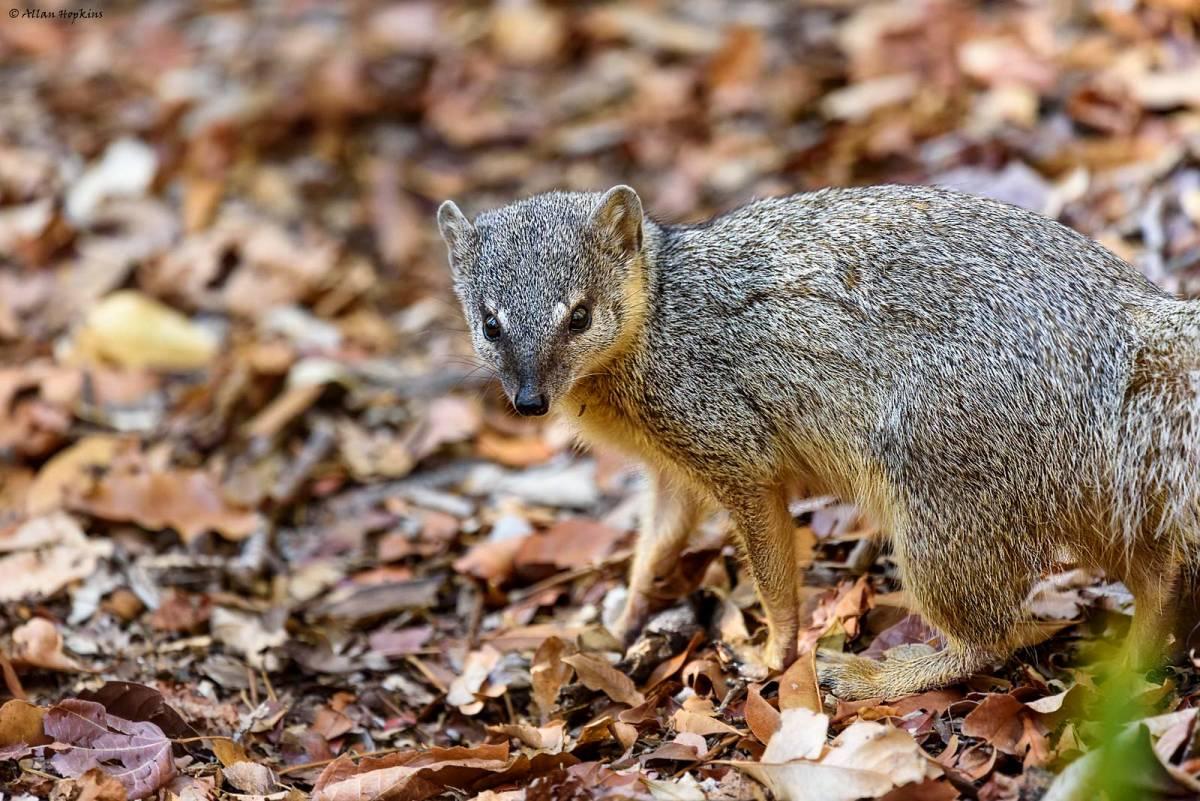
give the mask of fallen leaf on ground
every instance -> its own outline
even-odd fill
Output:
[[[259,513],[239,508],[226,500],[216,479],[204,470],[178,469],[167,472],[154,472],[135,463],[106,473],[91,491],[73,499],[72,507],[107,520],[135,523],[151,531],[173,528],[186,543],[206,532],[214,531],[229,540],[243,540],[264,525]]]
[[[102,704],[109,714],[134,722],[147,721],[155,724],[169,737],[178,739],[196,737],[197,733],[176,710],[169,705],[161,692],[151,687],[130,682],[118,681],[109,681],[95,691],[84,691],[79,694],[79,699]]]
[[[462,669],[450,685],[446,698],[447,703],[457,706],[463,714],[471,715],[476,714],[482,709],[484,702],[478,697],[490,673],[500,660],[500,652],[489,646],[486,646],[467,655]]]
[[[440,794],[447,788],[468,785],[482,775],[501,772],[510,764],[507,744],[472,747],[432,748],[422,751],[406,751],[381,757],[366,757],[357,763],[344,755],[324,769],[313,785],[312,801],[367,801],[390,798],[418,801]]]
[[[19,745],[37,746],[49,743],[53,740],[45,735],[43,725],[45,710],[25,701],[15,699],[5,702],[0,708],[0,747]]]
[[[66,776],[77,777],[94,768],[100,768],[123,783],[131,799],[139,799],[152,794],[172,779],[175,773],[170,741],[157,725],[145,721],[135,723],[107,714],[103,706],[93,702],[68,699],[49,709],[45,717],[45,734],[68,747],[55,753],[51,761],[55,768]]]
[[[779,704],[781,712],[788,709],[803,708],[819,713],[822,709],[821,697],[815,664],[815,653],[809,653],[798,658],[779,678]]]
[[[223,774],[226,780],[234,787],[242,792],[258,796],[262,796],[271,792],[276,786],[275,776],[267,766],[248,761],[241,761],[224,767]]]
[[[1049,750],[1045,740],[1045,731],[1036,714],[1012,695],[996,693],[989,695],[963,719],[962,730],[964,735],[983,739],[1002,752],[1017,755],[1025,755],[1027,751],[1040,763],[1044,760]]]
[[[0,574],[6,578],[0,585],[0,602],[52,597],[63,588],[92,574],[102,559],[113,552],[111,541],[89,539],[74,518],[60,512],[25,521],[10,537],[0,538],[0,552],[11,551],[8,555],[0,557]]]
[[[210,626],[213,638],[246,658],[247,663],[256,668],[274,671],[280,667],[280,659],[275,651],[289,640],[283,624],[282,609],[265,616],[255,615],[224,607],[215,607],[212,613]]]
[[[14,648],[12,659],[14,666],[39,668],[63,672],[86,672],[87,668],[64,653],[64,644],[62,636],[55,624],[43,618],[33,618],[13,631],[12,637]]]
[[[530,671],[533,700],[544,721],[556,705],[559,692],[570,679],[574,672],[573,667],[562,658],[575,652],[575,647],[554,636],[545,639],[538,647],[532,659]]]
[[[772,752],[770,743],[763,763],[735,762],[736,766],[763,783],[779,798],[788,801],[852,801],[864,798],[879,798],[899,787],[942,776],[942,769],[926,756],[912,736],[902,730],[874,722],[859,721],[850,725],[837,737],[819,760],[794,759],[787,762],[765,762],[766,756]],[[796,709],[789,712],[805,736],[815,739],[810,730],[824,728],[813,724],[820,721],[807,710]],[[799,752],[794,743],[779,746],[775,753],[790,755]],[[785,717],[784,725],[771,741],[788,738],[789,722]]]
[[[623,532],[603,524],[581,518],[569,518],[557,523],[548,530],[525,538],[513,561],[519,570],[546,566],[559,569],[568,569],[586,567],[597,564],[612,553],[618,541],[624,537]]]
[[[781,725],[781,713],[767,701],[762,698],[760,685],[754,684],[747,687],[747,698],[745,706],[745,718],[751,733],[765,745],[779,729]]]
[[[642,704],[646,698],[639,692],[631,679],[602,658],[588,654],[577,654],[563,657],[562,661],[572,666],[581,682],[590,689],[603,692],[613,700],[633,707]]]
[[[177,311],[139,292],[123,289],[106,297],[92,308],[75,339],[76,354],[86,362],[94,364],[112,363],[124,367],[182,371],[199,369],[209,364],[217,353],[218,342],[212,333],[190,321]]]

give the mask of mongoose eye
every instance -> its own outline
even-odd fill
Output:
[[[570,316],[569,325],[569,330],[573,333],[580,333],[586,330],[590,326],[591,318],[590,311],[586,305],[580,304],[573,309]]]
[[[488,315],[483,322],[483,331],[485,338],[491,341],[495,341],[499,338],[501,331],[501,327],[499,322],[494,315]]]

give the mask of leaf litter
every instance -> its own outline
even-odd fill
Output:
[[[681,595],[627,652],[604,627],[621,608],[639,478],[615,453],[577,451],[561,424],[514,419],[465,337],[432,220],[437,203],[452,195],[475,211],[550,187],[590,189],[631,182],[662,218],[693,222],[757,197],[841,184],[924,181],[1000,198],[1052,216],[1100,240],[1170,291],[1200,292],[1200,105],[1196,78],[1197,16],[1188,3],[1050,4],[928,2],[697,4],[668,0],[595,6],[532,2],[487,6],[414,0],[342,8],[126,5],[74,24],[18,19],[0,26],[0,249],[0,677],[0,784],[16,798],[435,798],[521,799],[962,798],[1088,797],[1089,775],[1113,747],[1145,765],[1138,793],[1189,794],[1197,785],[1195,665],[1189,660],[1146,676],[1128,692],[1137,705],[1114,739],[1104,733],[1103,661],[1129,625],[1128,591],[1069,565],[1039,585],[1028,605],[1050,639],[962,683],[906,698],[841,703],[816,686],[812,651],[843,648],[882,660],[939,649],[937,634],[908,610],[894,564],[852,508],[823,498],[797,499],[797,549],[811,565],[802,597],[802,658],[780,676],[762,666],[763,615],[719,518],[709,520],[664,586]]]

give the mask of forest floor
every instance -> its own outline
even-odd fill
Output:
[[[1105,693],[1096,673],[1129,623],[1130,597],[1121,585],[1064,565],[1031,602],[1052,638],[959,685],[905,698],[843,703],[816,688],[809,655],[780,677],[762,667],[763,614],[719,519],[708,521],[678,570],[685,596],[626,654],[603,626],[619,608],[635,527],[638,470],[610,453],[578,450],[561,424],[517,419],[472,360],[432,218],[438,202],[453,196],[469,214],[540,190],[633,184],[656,218],[694,221],[754,198],[844,183],[931,182],[999,198],[1052,216],[1100,240],[1169,290],[1194,294],[1200,270],[1200,6],[1189,0],[1110,2],[648,2],[624,4],[412,3],[112,4],[97,19],[0,18],[0,783],[0,799],[108,800],[125,798],[506,799],[1034,799],[1078,756],[1120,739],[1125,798],[1196,797],[1200,783],[1197,667],[1186,661],[1139,678],[1121,700]],[[909,610],[888,554],[857,565],[869,527],[833,498],[796,499],[797,538],[817,548],[804,593],[803,644],[895,657],[939,647],[935,636]],[[1064,778],[1057,798],[1087,797]]]

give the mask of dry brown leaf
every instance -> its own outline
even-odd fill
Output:
[[[32,746],[43,745],[53,741],[44,734],[43,721],[45,710],[26,701],[14,699],[6,702],[0,708],[0,748],[22,744]]]
[[[91,672],[63,652],[64,644],[62,636],[53,622],[42,618],[33,618],[13,631],[12,636],[14,651],[11,661],[15,667],[39,668],[63,672]]]
[[[399,478],[410,473],[415,464],[407,442],[402,438],[386,430],[371,431],[348,420],[338,420],[336,428],[339,452],[352,474],[362,482],[378,477],[389,478]]]
[[[109,471],[88,494],[72,498],[72,507],[104,519],[122,522],[132,522],[153,531],[169,528],[175,529],[186,543],[206,532],[214,531],[229,540],[243,540],[263,525],[262,517],[256,512],[242,509],[228,502],[223,496],[219,482],[205,470],[178,469],[167,472],[153,472],[142,466],[134,464]]]
[[[129,798],[127,789],[117,778],[105,772],[99,768],[92,768],[73,781],[74,785],[80,790],[78,796],[73,796],[75,801],[125,801]]]
[[[107,296],[91,309],[83,327],[76,333],[75,344],[77,356],[87,363],[96,364],[112,363],[124,367],[177,371],[195,370],[207,366],[217,354],[217,338],[207,330],[193,323],[177,311],[137,291],[123,290]]]
[[[602,658],[588,654],[576,654],[571,656],[563,657],[562,661],[573,666],[580,681],[590,689],[603,692],[613,700],[633,707],[642,704],[646,698],[639,692],[631,679]]]
[[[549,637],[538,646],[532,660],[530,672],[533,700],[543,720],[547,718],[556,705],[558,695],[561,689],[570,679],[574,671],[573,666],[562,660],[564,656],[574,653],[576,648],[557,637]]]
[[[781,712],[795,708],[803,708],[816,713],[822,711],[821,695],[815,665],[815,652],[811,652],[798,658],[779,678],[779,704]]]
[[[472,747],[432,748],[422,751],[407,751],[376,758],[367,757],[356,763],[344,755],[324,769],[313,785],[312,801],[383,801],[422,800],[441,793],[446,787],[465,784],[482,774],[502,772],[509,766],[508,744]]]
[[[277,783],[273,773],[267,766],[248,761],[239,761],[225,767],[223,773],[226,780],[237,789],[245,793],[260,796],[268,794],[275,788]]]
[[[484,702],[478,697],[490,673],[500,660],[500,652],[489,646],[485,646],[468,654],[461,670],[451,683],[446,698],[447,703],[458,707],[463,714],[473,715],[482,710]]]
[[[533,466],[548,461],[557,451],[540,436],[535,435],[516,437],[504,437],[486,430],[477,438],[476,449],[480,457],[510,467],[520,468]]]
[[[937,778],[943,774],[941,768],[926,756],[911,735],[900,729],[873,722],[859,721],[846,728],[818,760],[801,759],[785,762],[766,762],[767,756],[799,754],[803,748],[810,754],[816,746],[815,732],[823,732],[827,722],[805,709],[792,709],[784,712],[783,726],[769,744],[762,763],[734,762],[738,767],[766,785],[777,797],[786,801],[851,801],[864,798],[879,798],[898,787]],[[779,746],[771,749],[778,740]]]
[[[489,538],[475,544],[462,556],[455,560],[453,566],[456,571],[481,579],[493,584],[501,584],[512,576],[516,555],[522,550],[524,542],[530,534],[500,538]]]
[[[482,413],[478,400],[453,396],[445,396],[430,403],[418,432],[411,445],[412,456],[418,461],[433,453],[444,445],[468,439],[477,433],[482,423]]]
[[[736,728],[717,718],[711,703],[705,700],[693,697],[687,700],[682,708],[678,709],[671,717],[672,724],[676,731],[697,734],[704,736],[719,734],[741,734]]]
[[[752,684],[747,687],[747,698],[745,706],[745,716],[747,724],[752,734],[764,744],[768,743],[777,730],[781,727],[781,713],[761,696],[761,684]]]
[[[0,574],[7,578],[0,586],[0,601],[27,600],[50,597],[73,582],[87,577],[95,571],[101,559],[112,554],[112,543],[105,540],[93,540],[85,536],[77,521],[64,513],[53,513],[26,521],[7,537],[0,539],[0,552],[16,551],[0,558]]]
[[[210,745],[211,749],[223,766],[230,766],[237,763],[251,761],[242,745],[230,739],[221,737],[212,739]]]
[[[571,569],[591,566],[601,562],[612,553],[616,545],[623,537],[624,533],[607,525],[582,518],[568,518],[557,523],[547,531],[536,533],[526,538],[514,558],[515,566],[520,569],[548,566],[560,569]]]
[[[224,607],[217,607],[212,610],[210,626],[214,640],[224,644],[234,652],[243,655],[251,667],[266,670],[276,670],[282,665],[277,650],[289,640],[284,623],[284,610],[278,608],[264,615],[258,615]]]
[[[983,739],[1004,753],[1022,755],[1029,751],[1040,763],[1048,752],[1043,725],[1028,707],[1010,694],[990,694],[963,719],[962,730],[964,735]]]
[[[553,753],[557,753],[561,751],[565,742],[564,721],[554,721],[542,727],[538,727],[523,723],[496,725],[488,726],[488,731],[517,739],[529,747]]]
[[[32,516],[43,515],[61,509],[72,492],[79,493],[92,484],[94,475],[99,471],[107,468],[121,450],[137,446],[133,440],[106,435],[89,435],[57,453],[41,467],[27,495],[26,510]]]

